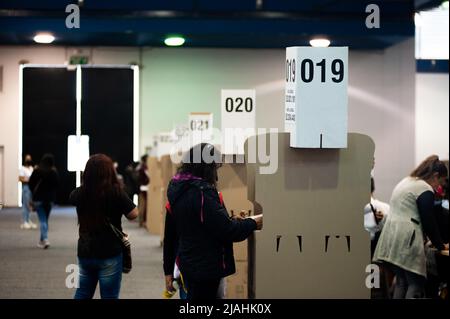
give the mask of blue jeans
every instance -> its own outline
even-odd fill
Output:
[[[122,254],[120,254],[114,257],[105,259],[89,258],[78,258],[79,262],[79,288],[77,288],[74,298],[77,299],[92,299],[96,290],[97,282],[100,284],[100,294],[102,299],[118,299],[120,291],[121,285],[123,261]]]
[[[41,241],[48,240],[48,222],[51,209],[52,205],[52,203],[46,202],[35,202],[37,214],[39,219],[40,227],[40,239]]]
[[[23,184],[22,187],[22,218],[24,223],[29,223],[30,221],[30,208],[29,204],[31,200],[31,192],[29,187],[28,184]]]

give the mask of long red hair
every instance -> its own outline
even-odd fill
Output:
[[[120,185],[115,171],[113,162],[110,157],[104,154],[96,154],[91,156],[86,164],[83,176],[82,187],[83,192],[90,198],[95,198],[102,199],[106,195],[120,192]]]

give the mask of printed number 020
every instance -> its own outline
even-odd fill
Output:
[[[232,98],[227,98],[225,101],[225,108],[227,112],[234,112],[232,111],[239,112],[245,112],[252,112],[253,108],[253,99],[249,97],[244,99],[239,97],[234,99]],[[244,106],[244,109],[241,107]]]

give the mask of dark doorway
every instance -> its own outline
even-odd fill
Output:
[[[75,186],[75,173],[67,171],[67,136],[76,133],[76,71],[70,71],[65,68],[25,67],[23,71],[23,133],[22,138],[23,154],[31,154],[37,164],[44,153],[52,153],[55,157],[56,167],[60,175],[60,185],[57,193],[56,204],[63,205],[68,203],[68,196]]]
[[[123,173],[123,169],[133,161],[133,89],[134,71],[130,68],[113,68],[91,67],[82,67],[82,102],[81,111],[82,135],[89,135],[90,150],[90,154],[102,153],[106,154],[119,164],[119,173]]]

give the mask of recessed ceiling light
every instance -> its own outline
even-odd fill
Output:
[[[313,47],[328,47],[330,45],[331,41],[325,38],[316,38],[311,40],[310,41],[310,45]]]
[[[36,35],[35,34],[34,38],[33,38],[36,43],[42,43],[46,44],[51,43],[55,40],[55,38],[52,34],[48,33],[40,33]]]
[[[185,43],[185,39],[183,37],[179,36],[170,36],[164,40],[164,43],[168,46],[181,46]]]

